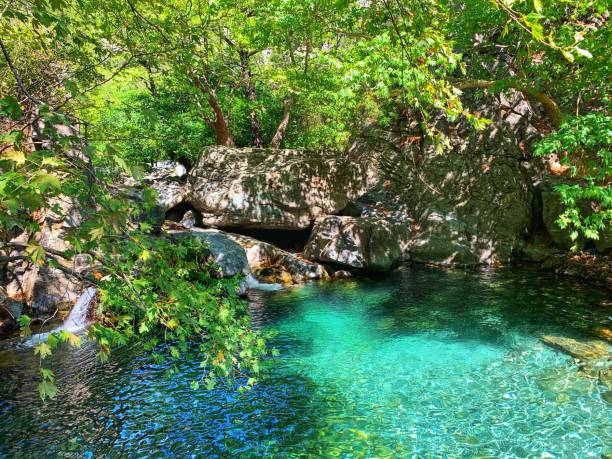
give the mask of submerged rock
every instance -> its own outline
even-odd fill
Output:
[[[189,175],[189,203],[203,214],[203,224],[214,226],[291,229],[308,228],[313,220],[323,215],[336,213],[345,207],[349,202],[365,192],[365,169],[352,161],[345,154],[326,151],[312,151],[261,149],[250,148],[240,149],[213,146],[206,149]]]
[[[338,264],[366,270],[379,271],[386,271],[392,268],[400,262],[408,260],[408,249],[411,238],[410,222],[400,222],[395,220],[378,217],[366,217],[362,218],[334,216],[322,217],[316,221],[310,238],[304,249],[304,257],[309,259]]]
[[[605,367],[607,368],[603,368],[598,371],[598,377],[601,384],[605,385],[608,389],[612,391],[612,368],[609,366]]]
[[[612,331],[610,328],[602,326],[594,326],[589,329],[589,331],[592,335],[609,342],[612,343]]]
[[[607,345],[600,341],[591,341],[585,342],[570,338],[550,335],[541,336],[541,340],[546,344],[554,348],[562,351],[576,358],[585,362],[601,359],[609,356],[609,351]]]

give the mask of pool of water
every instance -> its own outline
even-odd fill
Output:
[[[281,355],[265,362],[266,375],[253,390],[242,394],[226,388],[192,391],[189,383],[199,375],[198,359],[183,361],[172,375],[167,366],[151,364],[137,348],[118,351],[107,365],[96,364],[93,344],[57,353],[54,363],[61,393],[57,399],[43,404],[37,397],[35,377],[37,366],[29,351],[6,350],[0,353],[0,457],[338,457],[353,458],[392,457],[599,458],[612,452],[612,410],[601,397],[607,389],[593,380],[578,376],[576,364],[569,356],[545,346],[538,338],[545,333],[580,338],[593,326],[610,326],[612,312],[607,294],[527,269],[516,268],[494,272],[454,272],[415,267],[378,279],[315,284],[288,291],[253,293],[251,308],[255,324],[277,334],[272,343]]]

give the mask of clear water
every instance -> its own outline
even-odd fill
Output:
[[[43,404],[37,399],[34,377],[36,366],[30,352],[9,350],[0,354],[0,457],[340,457],[351,458],[392,457],[599,458],[612,452],[612,410],[602,397],[607,388],[578,375],[573,359],[540,343],[539,336],[551,333],[580,338],[594,325],[610,326],[610,302],[604,293],[521,268],[492,273],[451,272],[414,268],[384,278],[313,285],[286,292],[262,292],[253,297],[252,311],[256,325],[277,331],[273,344],[281,355],[266,362],[267,375],[253,391],[241,394],[225,389],[191,391],[188,383],[199,375],[198,359],[181,362],[177,373],[169,375],[167,366],[153,365],[136,349],[122,350],[106,365],[95,364],[93,345],[60,353],[54,362],[62,395],[57,400]]]

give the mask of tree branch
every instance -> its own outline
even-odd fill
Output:
[[[471,89],[490,89],[495,86],[499,85],[502,88],[511,88],[523,93],[523,94],[534,98],[544,106],[555,129],[559,128],[562,120],[562,114],[560,109],[556,102],[549,96],[532,88],[519,83],[507,80],[496,81],[484,80],[469,80],[461,82],[455,82],[454,86],[460,90]]]
[[[7,63],[13,75],[16,80],[18,86],[25,96],[29,99],[36,104],[40,104],[40,101],[30,94],[23,81],[18,71],[14,65],[10,56],[1,37],[0,38],[0,47]]]

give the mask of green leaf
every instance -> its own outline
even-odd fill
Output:
[[[43,264],[45,259],[46,253],[43,247],[35,243],[31,243],[26,246],[25,252],[33,262],[39,265]]]
[[[40,355],[40,359],[44,359],[52,354],[51,349],[47,343],[40,343],[39,345],[35,346],[34,353]]]
[[[17,214],[20,208],[20,202],[14,199],[5,199],[7,200],[3,200],[1,204],[11,212],[12,215]]]
[[[566,50],[561,50],[562,53],[565,58],[570,62],[574,62],[575,59],[573,55],[570,51]]]
[[[21,327],[25,328],[30,326],[31,320],[32,319],[28,316],[24,314],[25,315],[21,315],[17,320],[17,321],[20,326]]]
[[[8,149],[8,151],[5,151],[2,155],[2,159],[10,160],[10,161],[14,162],[18,166],[25,164],[26,160],[25,154],[21,151],[16,150],[12,149]]]
[[[51,188],[56,189],[61,189],[61,183],[58,177],[52,174],[47,173],[43,172],[39,172],[34,182],[40,191],[44,192]]]
[[[41,376],[43,380],[47,380],[51,382],[52,382],[56,379],[55,378],[53,371],[49,369],[40,367],[40,370]]]
[[[64,166],[64,162],[58,158],[47,156],[43,158],[42,163],[43,166],[48,165],[56,167]]]
[[[41,381],[38,386],[40,396],[43,401],[47,398],[52,399],[57,396],[57,386],[53,382],[46,380]]]
[[[131,175],[131,171],[129,167],[124,159],[117,155],[113,155],[113,158],[116,164],[127,174]]]
[[[104,236],[105,232],[104,227],[101,226],[96,228],[92,228],[89,232],[90,237],[94,240],[101,240]]]
[[[22,110],[18,101],[14,96],[8,96],[0,99],[0,116],[5,116],[15,120],[19,119],[22,115]]]

